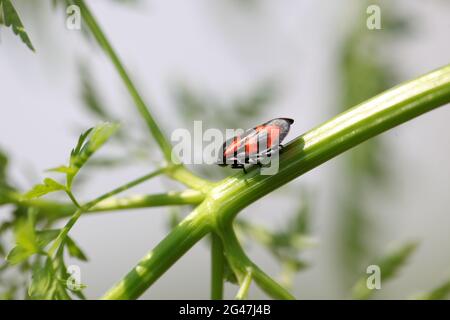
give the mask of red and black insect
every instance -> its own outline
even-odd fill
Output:
[[[276,118],[254,128],[248,130],[241,136],[238,135],[228,140],[224,143],[220,152],[220,156],[217,163],[221,166],[231,165],[231,168],[245,169],[245,165],[249,165],[256,164],[261,165],[276,151],[282,147],[281,143],[288,133],[291,125],[295,120],[288,118]]]

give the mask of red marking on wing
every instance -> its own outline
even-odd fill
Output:
[[[266,147],[269,148],[273,147],[275,143],[279,144],[280,128],[277,126],[273,125],[269,125],[267,126],[260,126],[255,128],[255,130],[259,133],[263,132],[264,130],[267,134],[267,143]]]
[[[226,157],[231,156],[233,156],[240,146],[241,144],[241,140],[239,136],[236,136],[233,140],[233,142],[225,149],[224,154]]]
[[[246,155],[250,155],[257,154],[258,152],[258,138],[257,136],[253,136],[249,138],[248,138],[245,144],[245,151]]]

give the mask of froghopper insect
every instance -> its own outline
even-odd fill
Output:
[[[238,135],[229,139],[223,144],[217,164],[221,166],[231,165],[231,168],[242,169],[246,172],[245,165],[251,165],[253,164],[262,165],[263,160],[266,160],[271,157],[273,153],[278,151],[282,147],[281,143],[287,135],[294,120],[289,118],[276,118],[250,129],[246,130],[242,136]]]

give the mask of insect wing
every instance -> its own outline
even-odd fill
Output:
[[[259,163],[261,158],[270,157],[274,150],[278,150],[279,143],[280,129],[276,126],[259,126],[243,138],[241,143],[237,149],[236,157],[236,161],[241,164],[255,164]]]

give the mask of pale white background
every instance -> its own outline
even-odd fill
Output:
[[[262,79],[275,77],[281,85],[281,95],[266,115],[254,124],[279,115],[295,118],[296,122],[289,137],[293,137],[335,115],[337,93],[336,49],[352,24],[365,14],[365,9],[358,6],[359,1],[261,1],[255,6],[242,6],[239,1],[157,1],[145,1],[133,8],[101,0],[89,1],[94,12],[126,64],[156,116],[168,133],[179,125],[170,88],[172,82],[182,78],[195,88],[204,89],[226,99],[246,92]],[[86,42],[79,32],[66,30],[63,11],[55,12],[47,5],[38,5],[39,0],[31,4],[19,0],[17,4],[37,51],[34,55],[8,30],[1,29],[0,63],[0,146],[13,154],[13,176],[25,190],[40,180],[45,169],[65,162],[80,130],[94,124],[92,118],[82,112],[77,94],[78,86],[77,63],[80,56],[89,61],[105,99],[122,120],[122,127],[141,125],[116,73],[101,51]],[[423,116],[383,135],[389,146],[394,183],[387,194],[375,190],[371,204],[376,220],[383,223],[378,242],[383,245],[412,238],[421,240],[420,248],[400,277],[385,286],[380,296],[388,298],[401,298],[411,293],[432,287],[450,276],[450,219],[448,190],[450,174],[450,107],[446,106]],[[150,209],[83,217],[73,230],[73,235],[91,258],[90,262],[82,265],[82,282],[88,284],[87,295],[97,298],[123,275],[166,234],[166,209]],[[384,55],[397,65],[401,79],[406,80],[450,62],[450,5],[445,1],[398,1],[394,2],[410,20],[414,33],[385,48]],[[330,231],[336,219],[333,202],[335,190],[346,181],[336,181],[339,158],[324,165],[294,182],[299,188],[305,186],[314,191],[314,233],[320,241],[320,246],[307,255],[314,266],[296,278],[295,293],[299,298],[331,298],[344,297],[336,284]],[[209,252],[205,242],[200,242],[145,294],[143,298],[209,298]],[[295,204],[286,201],[281,191],[263,199],[245,210],[243,216],[262,223],[282,225],[288,212]],[[89,180],[79,197],[84,199],[101,193],[148,170],[143,165],[112,172],[102,170]],[[277,267],[265,252],[252,247],[250,255],[271,274],[276,274]],[[166,181],[156,180],[135,190],[148,193],[162,191],[170,184]],[[258,290],[254,290],[251,297],[265,297]],[[235,289],[227,287],[227,296],[232,297]]]

